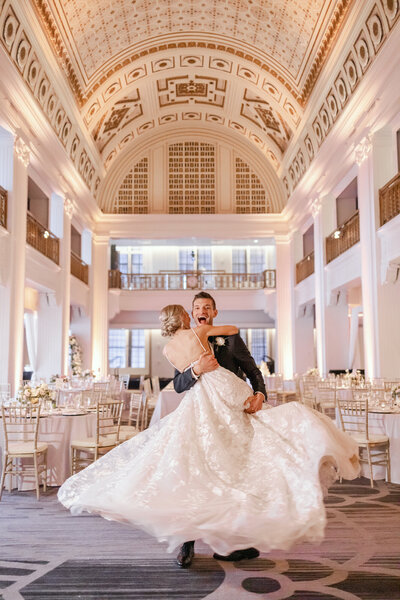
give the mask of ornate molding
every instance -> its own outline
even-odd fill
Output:
[[[377,0],[364,22],[355,30],[349,45],[345,60],[339,65],[331,87],[322,97],[320,108],[310,118],[308,123],[304,128],[304,139],[293,148],[293,157],[286,170],[282,179],[287,182],[289,196],[295,189],[312,162],[322,144],[332,129],[337,120],[343,113],[349,101],[357,90],[360,83],[383,47],[400,17],[400,2],[391,2],[387,0]],[[304,170],[300,168],[299,154],[301,150],[306,160]]]
[[[12,0],[7,2],[0,2],[0,20],[3,24],[0,33],[0,43],[9,56],[21,78],[25,83],[33,98],[37,103],[43,115],[47,120],[89,189],[92,191],[95,178],[95,167],[89,157],[84,145],[74,133],[73,118],[69,116],[53,86],[50,78],[41,62],[27,33],[24,29],[18,14],[21,10],[21,3]]]
[[[372,142],[370,136],[365,136],[361,141],[355,148],[355,161],[359,167],[363,162],[364,162],[372,148]]]
[[[31,154],[29,146],[19,137],[16,137],[14,145],[15,152],[17,157],[22,163],[26,168],[29,165],[30,161],[30,154]]]
[[[75,214],[76,210],[75,206],[72,200],[66,197],[64,200],[64,210],[69,219],[72,219],[73,215]]]

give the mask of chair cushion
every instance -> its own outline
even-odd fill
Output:
[[[8,446],[8,450],[9,454],[18,454],[25,455],[34,454],[35,452],[34,446],[34,442],[24,442],[10,442]],[[48,446],[46,443],[41,443],[37,442],[36,454],[47,450]]]
[[[367,442],[371,444],[383,444],[388,442],[389,440],[388,436],[381,434],[377,434],[369,435],[368,441],[364,434],[360,433],[352,432],[348,432],[355,441],[359,444],[367,445]]]
[[[96,438],[91,437],[85,439],[77,440],[73,440],[70,445],[74,447],[87,448],[95,448],[97,444],[96,443]],[[106,437],[100,437],[99,440],[98,447],[105,447],[114,446],[116,443],[116,435]]]

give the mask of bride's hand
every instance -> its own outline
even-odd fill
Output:
[[[193,372],[198,376],[204,373],[210,372],[218,368],[218,363],[214,355],[209,352],[204,352],[200,357],[198,361],[193,367]]]

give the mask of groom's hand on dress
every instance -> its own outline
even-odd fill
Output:
[[[264,395],[260,392],[256,392],[254,395],[247,398],[244,404],[245,408],[245,412],[249,414],[253,414],[261,410],[264,399]]]
[[[200,357],[197,363],[193,367],[193,371],[196,376],[199,376],[204,373],[210,372],[218,368],[218,363],[214,355],[209,352],[204,352]]]

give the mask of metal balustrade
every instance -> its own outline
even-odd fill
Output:
[[[216,290],[223,289],[228,290],[276,288],[276,273],[274,269],[269,269],[257,274],[243,273],[226,273],[222,271],[196,271],[184,272],[178,271],[162,272],[150,274],[130,274],[122,273],[118,270],[109,270],[109,288],[116,288],[126,290],[194,290],[207,289]]]
[[[360,240],[359,213],[357,210],[347,221],[340,226],[326,238],[326,260],[328,264],[330,262],[346,251]]]
[[[313,251],[296,264],[296,284],[300,283],[314,272],[314,251]]]
[[[87,264],[75,253],[71,250],[71,274],[79,279],[86,284],[88,284],[89,268]]]
[[[7,208],[8,194],[6,190],[0,186],[0,226],[1,226],[6,229],[7,227]]]
[[[59,239],[49,231],[28,211],[27,216],[27,222],[26,239],[27,243],[58,265],[59,263]]]
[[[400,172],[395,177],[390,180],[386,185],[379,190],[380,218],[380,225],[383,225],[396,216],[400,214]]]

